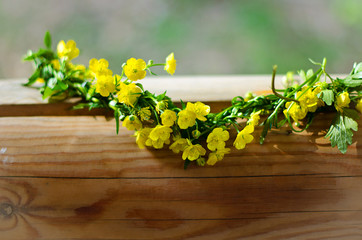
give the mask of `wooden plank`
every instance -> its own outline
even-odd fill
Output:
[[[155,93],[160,94],[167,90],[167,94],[176,102],[182,101],[203,101],[209,104],[218,105],[218,109],[228,106],[232,97],[240,95],[244,96],[246,92],[245,86],[250,86],[249,90],[258,93],[263,93],[270,88],[270,76],[264,75],[257,75],[253,76],[223,76],[175,77],[167,77],[147,78],[141,82],[147,90]],[[90,111],[86,109],[82,110],[70,110],[79,99],[73,99],[58,103],[49,104],[41,98],[39,91],[33,88],[22,87],[22,84],[26,82],[26,79],[12,79],[10,80],[0,80],[0,116],[66,116],[89,115],[110,115],[113,113],[108,113],[103,110],[97,109]],[[282,77],[278,75],[278,80]]]
[[[362,175],[362,165],[361,161],[362,147],[362,132],[356,133],[352,144],[345,155],[341,154],[336,148],[331,148],[329,142],[324,138],[325,130],[332,119],[332,115],[317,116],[312,127],[308,132],[299,134],[289,134],[288,128],[271,132],[267,137],[265,144],[261,145],[255,140],[244,150],[239,151],[234,149],[223,161],[218,163],[216,167],[190,167],[187,171],[183,170],[183,161],[180,156],[173,153],[167,149],[161,150],[155,150],[139,149],[132,136],[133,132],[129,131],[122,127],[118,136],[116,135],[114,120],[108,121],[103,117],[0,117],[0,176],[39,176],[62,177],[101,177],[105,178],[120,177],[130,178],[139,177],[149,178],[170,177],[206,177],[280,175],[309,174],[331,174],[335,176],[347,176]],[[227,146],[232,147],[232,142],[235,137],[234,132]],[[255,132],[256,140],[261,132],[261,126]]]
[[[4,239],[212,239],[342,239],[360,239],[362,235],[362,201],[362,177],[297,176],[218,178],[157,179],[72,179],[0,177],[0,236]]]
[[[333,117],[330,113],[317,117],[308,132],[292,135],[287,128],[270,132],[264,145],[259,145],[255,140],[243,151],[234,150],[214,167],[191,167],[185,171],[181,157],[168,150],[140,150],[135,143],[131,132],[121,127],[119,135],[115,135],[115,122],[98,116],[39,117],[42,115],[78,115],[83,113],[71,112],[66,108],[72,106],[72,101],[61,105],[49,105],[42,101],[38,92],[33,89],[23,88],[16,82],[8,83],[0,81],[0,120],[0,239],[212,239],[362,239],[362,233],[362,133],[355,134],[353,143],[344,155],[330,145],[323,137]],[[208,100],[214,112],[226,106],[231,96],[244,95],[245,89],[266,90],[263,79],[258,86],[251,78],[235,77],[202,77],[196,78],[181,77],[176,79],[166,78],[160,80],[148,79],[144,81],[147,88],[154,92],[172,89],[167,93],[174,99],[181,98],[187,101]],[[19,112],[36,117],[3,117],[8,116],[20,116]],[[236,133],[232,133],[228,146],[232,145]],[[256,131],[256,139],[261,131],[259,127]]]

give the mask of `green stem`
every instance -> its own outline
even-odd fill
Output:
[[[274,65],[273,68],[272,81],[272,85],[271,87],[274,94],[278,97],[285,100],[289,101],[293,101],[299,103],[299,101],[297,101],[297,100],[293,98],[285,97],[278,93],[277,92],[275,88],[275,77],[276,73],[277,65]]]
[[[146,68],[148,68],[156,66],[164,66],[167,64],[163,63],[159,63],[157,64],[152,64],[147,66]]]

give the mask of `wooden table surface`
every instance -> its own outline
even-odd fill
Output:
[[[119,135],[115,134],[115,122],[98,115],[102,112],[68,111],[72,103],[48,104],[43,102],[37,90],[19,86],[25,79],[0,80],[0,239],[212,239],[362,239],[362,132],[355,133],[354,141],[344,156],[335,148],[331,148],[324,136],[332,118],[330,114],[317,117],[309,131],[301,134],[290,134],[287,128],[271,132],[263,145],[253,142],[243,151],[234,150],[213,167],[191,167],[184,171],[182,158],[168,150],[158,150],[138,149],[131,132],[121,127]],[[167,89],[171,98],[189,101],[201,100],[208,102],[214,111],[226,106],[233,96],[245,94],[247,88],[256,91],[269,89],[270,76],[209,76],[150,79],[142,81],[146,89],[160,93]],[[262,131],[258,128],[256,136]]]

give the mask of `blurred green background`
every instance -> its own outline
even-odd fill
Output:
[[[311,67],[308,58],[318,61],[327,56],[329,71],[333,73],[345,73],[349,71],[354,61],[362,61],[362,0],[269,0],[228,1],[214,0],[85,0],[0,0],[0,78],[28,77],[32,69],[31,64],[21,62],[22,58],[28,49],[35,50],[42,45],[43,35],[48,30],[52,33],[54,48],[59,40],[75,39],[82,55],[73,62],[87,64],[91,57],[104,58],[110,61],[112,70],[119,73],[121,64],[130,57],[153,59],[157,62],[162,62],[167,55],[173,51],[178,62],[177,75],[252,74],[266,74],[271,72],[272,65],[279,64],[279,73]]]

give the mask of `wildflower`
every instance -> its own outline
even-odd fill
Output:
[[[286,117],[288,114],[292,117],[295,122],[299,121],[301,119],[305,118],[305,117],[308,112],[307,108],[303,105],[293,102],[287,102],[285,106],[286,109],[283,112]],[[289,112],[288,110],[289,108]]]
[[[205,159],[206,158],[200,157],[196,160],[197,165],[200,166],[204,166],[206,164]]]
[[[158,125],[154,128],[153,128],[148,137],[148,138],[145,143],[148,146],[152,146],[157,149],[163,148],[164,144],[169,144],[170,142],[170,135],[172,131],[173,130],[169,127],[160,125]]]
[[[76,43],[74,40],[70,40],[66,43],[62,40],[58,43],[57,48],[57,53],[59,58],[63,58],[62,57],[67,58],[67,60],[70,60],[77,57],[79,54],[79,50],[80,49],[76,48]]]
[[[250,118],[247,123],[250,125],[256,126],[257,125],[258,125],[260,119],[260,115],[261,111],[257,111],[259,112],[253,112],[250,117]]]
[[[223,148],[219,149],[215,152],[210,153],[209,156],[207,163],[209,165],[215,165],[216,162],[221,161],[224,157],[224,155],[230,153],[230,148]]]
[[[176,118],[176,113],[174,111],[170,110],[168,110],[168,109],[164,111],[161,115],[161,120],[163,125],[168,126],[170,127],[174,125],[175,122],[177,117]]]
[[[199,144],[197,144],[193,145],[188,139],[188,145],[184,150],[182,156],[183,160],[189,159],[187,160],[193,161],[197,159],[201,156],[203,156],[206,154],[206,150]]]
[[[205,115],[206,116],[210,111],[210,107],[201,102],[197,102],[193,104],[193,103],[188,102],[186,108],[186,110],[190,111],[195,113],[197,119],[198,119],[202,121],[206,121]]]
[[[131,58],[127,60],[126,64],[123,68],[124,72],[128,79],[129,79],[132,81],[136,81],[142,79],[146,76],[146,69],[145,71],[146,66],[147,66],[145,61],[141,59],[140,59]]]
[[[317,110],[319,101],[320,100],[317,95],[320,91],[319,92],[320,88],[315,88],[317,89],[313,90],[310,88],[298,99],[300,104],[301,105],[302,105],[306,108],[307,112],[314,112]],[[297,92],[297,99],[299,96],[304,90]]]
[[[58,59],[55,59],[51,60],[51,63],[54,69],[58,71],[60,70],[60,63]]]
[[[167,109],[168,105],[168,102],[166,101],[160,101],[158,102],[157,102],[156,106],[156,110],[159,114],[159,112],[164,110]]]
[[[140,149],[144,149],[145,148],[145,144],[151,131],[152,131],[152,128],[146,128],[148,127],[141,129],[140,130],[135,132],[134,136],[136,137],[136,142],[138,146]]]
[[[181,111],[178,114],[178,118],[177,122],[180,128],[182,129],[186,129],[195,125],[196,119],[196,114],[193,112],[186,109]]]
[[[97,79],[96,86],[96,92],[101,94],[104,97],[108,97],[110,93],[114,92],[115,90],[115,86],[114,79],[112,76],[108,75],[102,75]]]
[[[217,149],[221,149],[225,147],[225,140],[226,142],[229,138],[229,132],[219,127],[220,128],[216,128],[208,135],[207,140],[207,146],[211,151],[215,151]]]
[[[122,126],[125,127],[129,130],[138,130],[142,128],[142,124],[141,122],[136,116],[132,115],[131,116],[127,116],[123,121]]]
[[[171,55],[170,53],[166,59],[166,64],[164,68],[164,70],[168,72],[169,74],[173,75],[176,69],[176,60],[174,58],[174,54],[172,51]]]
[[[347,92],[342,92],[344,93],[340,93],[337,97],[336,99],[335,106],[336,110],[340,112],[343,112],[343,108],[346,107],[348,107],[350,102],[349,93]]]
[[[36,81],[38,83],[44,83],[45,82],[44,78],[37,78]]]
[[[247,125],[243,130],[239,132],[235,140],[233,145],[234,145],[236,149],[240,150],[245,148],[246,144],[250,143],[254,138],[251,134],[254,130],[254,126],[252,125]]]
[[[151,114],[151,110],[150,112],[149,107],[143,107],[145,108],[141,108],[141,109],[138,113],[138,114],[143,122],[145,120],[150,120]]]
[[[127,84],[122,83],[120,91],[118,93],[118,98],[119,102],[133,107],[139,96],[141,95],[142,91],[137,85],[133,83]]]
[[[197,130],[193,130],[191,133],[194,138],[197,139],[201,136],[201,132]]]
[[[362,112],[362,98],[360,98],[357,103],[356,108],[361,114]]]
[[[92,58],[89,62],[89,69],[93,72],[95,76],[99,77],[101,75],[111,75],[113,74],[111,70],[109,69],[108,68],[109,64],[107,60],[105,59],[100,59],[98,60],[94,58]]]
[[[188,146],[188,142],[187,139],[183,138],[179,138],[177,139],[170,145],[169,149],[170,149],[175,153],[177,154],[178,153],[182,151],[184,151],[184,149]]]
[[[253,93],[254,92],[248,91],[245,95],[245,96],[244,100],[247,101],[248,101],[254,98],[255,97],[257,96]]]

